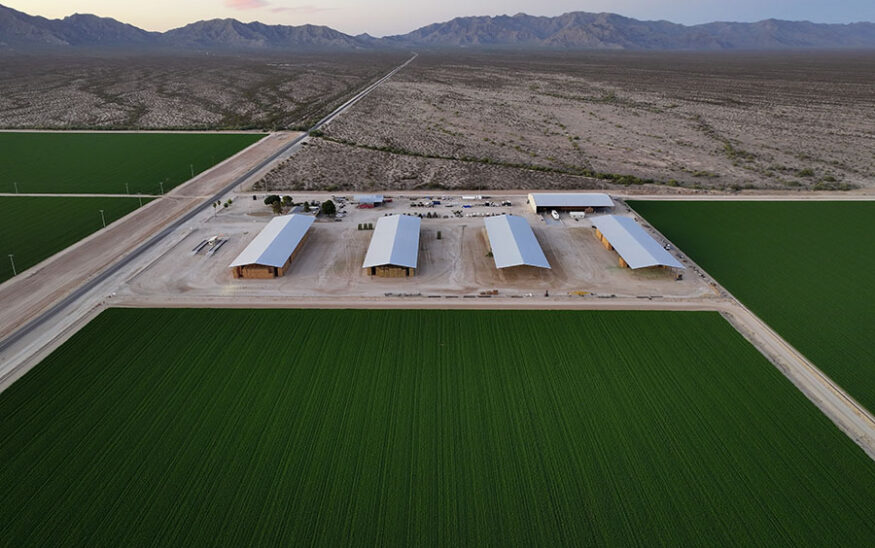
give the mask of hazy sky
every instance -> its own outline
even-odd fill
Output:
[[[570,11],[612,12],[641,19],[664,19],[679,23],[692,24],[717,20],[754,21],[769,18],[830,22],[875,21],[875,0],[429,0],[128,0],[0,0],[0,4],[32,14],[53,18],[60,18],[75,12],[90,13],[113,18],[150,30],[165,30],[203,19],[233,17],[247,22],[255,20],[272,24],[324,24],[350,34],[366,32],[376,36],[405,33],[424,25],[447,20],[457,16],[513,14],[523,12],[533,15],[557,15]]]

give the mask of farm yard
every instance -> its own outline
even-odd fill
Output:
[[[0,192],[44,193],[121,194],[159,194],[162,188],[166,192],[263,138],[264,134],[169,134],[139,133],[0,133]]]
[[[875,202],[687,202],[635,201],[628,203],[702,267],[869,410],[875,410],[875,259]]]
[[[875,464],[716,313],[312,310],[108,310],[0,396],[0,486],[6,503],[0,506],[0,545],[263,544],[475,545],[688,544],[827,545],[840,538],[844,544],[862,546],[874,543]]]
[[[107,225],[140,207],[139,198],[80,197],[0,197],[0,255],[3,259],[0,263],[0,283],[12,277],[12,267],[7,255],[13,254],[17,272],[20,273],[102,228],[100,210],[104,210],[104,215]],[[142,199],[144,205],[150,200]]]

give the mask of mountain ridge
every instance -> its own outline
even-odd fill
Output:
[[[215,19],[199,21],[164,32],[151,32],[113,19],[87,14],[74,14],[62,19],[50,19],[31,15],[0,5],[0,50],[25,51],[43,49],[84,47],[127,48],[187,48],[197,50],[371,50],[391,48],[468,48],[501,47],[570,50],[749,50],[875,48],[875,23],[828,24],[770,19],[753,23],[715,22],[689,26],[662,20],[644,21],[610,13],[571,12],[554,17],[519,14],[512,15],[460,17],[418,28],[406,34],[377,38],[364,33],[354,37],[326,26],[308,25],[270,25],[258,22],[244,23],[235,19]]]

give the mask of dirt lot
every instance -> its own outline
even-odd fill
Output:
[[[559,223],[534,215],[521,195],[508,196],[514,206],[461,208],[463,201],[456,196],[431,209],[412,208],[410,199],[398,196],[384,208],[361,210],[347,205],[348,216],[340,222],[317,221],[286,277],[276,280],[233,280],[228,264],[245,248],[272,216],[262,202],[241,194],[231,210],[221,212],[185,237],[181,242],[120,289],[116,298],[121,302],[136,302],[153,297],[165,300],[171,295],[203,302],[234,295],[235,300],[262,297],[276,303],[296,297],[383,297],[386,293],[461,298],[497,288],[502,296],[543,296],[546,291],[558,296],[581,290],[600,296],[678,298],[718,297],[707,283],[693,274],[678,282],[671,271],[637,271],[618,268],[618,255],[601,247],[588,220],[576,221],[564,215]],[[437,213],[442,217],[422,220],[419,266],[414,278],[385,279],[366,276],[361,268],[373,231],[358,230],[359,223],[373,223],[385,213]],[[511,213],[527,217],[553,269],[523,268],[498,270],[488,252],[481,215]],[[198,243],[213,236],[227,237],[230,241],[213,256],[191,253]],[[451,212],[460,209],[473,216],[454,217]],[[307,199],[325,200],[330,196],[306,195]],[[505,198],[493,195],[492,201]]]
[[[653,183],[664,188],[824,190],[874,186],[875,171],[875,53],[691,54],[687,53],[473,54],[449,57],[426,53],[326,130],[325,137],[268,176],[258,188],[297,189],[433,189],[592,188]]]
[[[305,54],[270,57],[149,55],[107,55],[0,56],[0,128],[97,129],[280,129],[308,127],[355,91],[401,62],[407,54],[375,54],[353,53],[341,55]]]

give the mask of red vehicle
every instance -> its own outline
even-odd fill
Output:
[[[371,209],[375,208],[374,204],[370,204],[364,203],[358,205],[357,208],[362,209]]]

